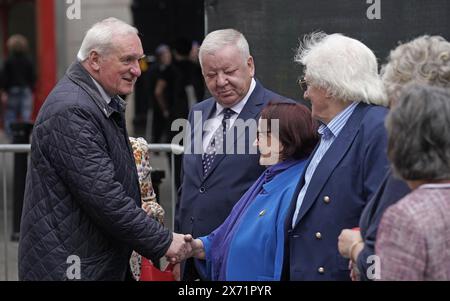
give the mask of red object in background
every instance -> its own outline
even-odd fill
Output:
[[[169,264],[164,271],[162,271],[157,268],[146,258],[142,257],[141,270],[141,274],[139,280],[140,281],[175,281],[175,279],[173,273],[174,264]]]
[[[37,45],[37,68],[38,72],[35,93],[35,97],[33,113],[33,118],[34,120],[44,101],[53,88],[56,83],[56,57],[55,22],[55,13],[54,9],[55,5],[54,0],[38,0],[36,1]]]
[[[350,230],[356,231],[360,231],[360,228],[359,227],[355,227]]]

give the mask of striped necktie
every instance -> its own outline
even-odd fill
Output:
[[[212,137],[209,143],[206,151],[203,155],[202,159],[203,169],[204,175],[206,175],[210,169],[214,160],[217,150],[221,148],[225,140],[226,134],[229,127],[229,120],[235,112],[231,109],[227,108],[223,110],[223,118],[221,124],[215,132]]]

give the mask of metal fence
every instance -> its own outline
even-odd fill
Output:
[[[7,152],[15,154],[20,153],[29,153],[32,147],[28,144],[0,144],[0,153],[1,155],[0,166],[3,166],[2,171],[3,199],[3,210],[4,218],[3,216],[4,224],[3,226],[4,230],[4,270],[5,280],[8,280],[8,245],[9,243],[8,232],[7,189],[5,156]],[[175,182],[175,154],[183,154],[183,147],[175,144],[149,144],[149,150],[153,152],[165,152],[171,154],[170,161],[171,159],[171,204],[172,210],[171,221],[172,229],[174,229],[174,220],[176,196],[177,194]]]

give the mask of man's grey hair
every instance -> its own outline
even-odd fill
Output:
[[[110,17],[99,22],[93,25],[87,32],[82,42],[81,46],[77,55],[78,60],[82,62],[86,60],[91,52],[91,51],[95,51],[100,54],[105,55],[109,53],[115,46],[113,42],[113,37],[120,36],[125,36],[131,34],[138,34],[138,30],[134,27],[114,17]]]
[[[368,47],[358,40],[350,38],[338,33],[328,35],[323,32],[313,32],[305,37],[300,43],[295,56],[294,61],[305,66],[305,74],[312,85],[320,87],[326,90],[332,96],[337,99],[348,101],[364,102],[364,103],[387,106],[387,98],[378,71],[378,65],[377,60],[374,54]]]
[[[242,56],[243,61],[245,64],[250,56],[249,46],[247,41],[242,33],[234,29],[221,29],[209,33],[205,38],[199,49],[199,61],[202,68],[203,68],[202,63],[203,56],[206,54],[213,54],[217,51],[222,49],[228,46],[234,46],[238,49]]]
[[[404,88],[396,106],[391,110],[386,120],[386,125],[388,132],[388,156],[392,163],[395,174],[406,180],[450,180],[450,89],[414,84]]]
[[[426,84],[434,86],[445,87],[450,88],[450,43],[441,36],[432,36],[424,35],[406,43],[400,45],[390,52],[387,64],[383,66],[381,73],[388,97],[390,101],[396,101],[405,85],[413,82]]]

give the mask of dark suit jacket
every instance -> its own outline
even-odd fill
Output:
[[[367,263],[367,258],[370,256],[375,254],[375,244],[378,228],[383,214],[388,207],[394,204],[401,199],[411,191],[405,182],[399,179],[395,178],[389,169],[382,183],[374,196],[363,210],[360,221],[359,226],[361,230],[361,234],[364,241],[364,247],[357,259],[357,264],[361,280],[369,280],[366,273],[368,268],[372,263]]]
[[[217,228],[229,214],[234,205],[265,169],[259,165],[259,154],[245,154],[217,154],[211,168],[205,178],[203,174],[201,154],[187,154],[183,155],[182,180],[180,192],[180,198],[176,210],[175,231],[181,233],[191,233],[194,237],[205,236]],[[269,100],[280,100],[288,102],[293,102],[266,89],[257,81],[256,86],[243,109],[237,119],[248,120],[257,120],[262,109]],[[215,112],[216,102],[214,98],[210,98],[193,106],[189,116],[189,123],[192,127],[191,136],[191,148],[194,143],[194,130],[202,136],[202,125]],[[194,112],[200,112],[203,120],[194,124]],[[254,142],[246,139],[247,146]],[[235,138],[235,142],[239,137],[239,133]],[[200,140],[199,147],[202,145]]]
[[[357,227],[361,213],[368,200],[372,197],[383,178],[388,167],[386,152],[387,137],[384,125],[384,119],[387,112],[386,108],[359,103],[355,110],[338,136],[328,150],[317,167],[313,175],[299,212],[295,227],[292,230],[292,220],[298,195],[304,183],[304,172],[300,180],[291,205],[290,213],[286,222],[287,238],[287,254],[284,266],[285,276],[289,273],[289,280],[349,280],[348,260],[340,256],[337,246],[338,237],[342,229]]]

